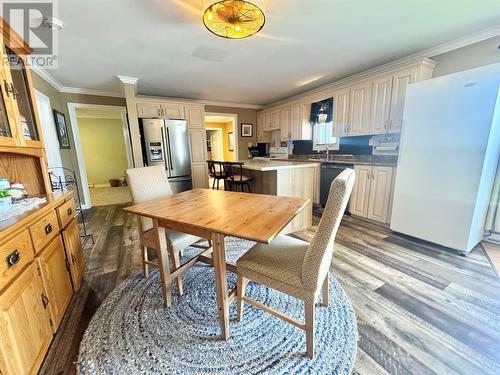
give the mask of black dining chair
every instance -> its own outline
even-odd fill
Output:
[[[251,193],[250,183],[254,180],[253,177],[250,177],[243,175],[243,167],[244,163],[240,162],[224,162],[223,167],[227,176],[225,180],[229,188],[232,192],[234,186],[236,187],[236,191],[241,190],[239,191],[244,192],[245,185],[249,193]]]
[[[223,167],[223,162],[211,160],[207,160],[208,167],[209,171],[209,176],[214,179],[213,180],[212,189],[215,189],[215,186],[217,186],[217,190],[219,190],[219,186],[220,180],[224,180],[224,184],[227,177],[224,166]]]

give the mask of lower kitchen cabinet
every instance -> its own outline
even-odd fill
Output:
[[[391,196],[392,198],[394,167],[361,165],[355,165],[354,169],[356,173],[356,180],[350,201],[349,210],[351,214],[367,218],[373,220],[385,223],[389,223]]]
[[[76,219],[73,220],[62,232],[63,241],[67,259],[68,260],[71,273],[71,279],[74,291],[79,289],[81,285],[84,274],[84,255]]]
[[[37,372],[52,339],[52,332],[49,321],[49,317],[44,292],[35,265],[31,264],[14,282],[9,288],[0,295],[0,374],[33,374]]]
[[[52,241],[37,259],[38,272],[41,277],[44,290],[44,304],[49,306],[48,307],[52,324],[52,332],[56,332],[62,319],[68,305],[72,297],[73,291],[69,272],[70,263],[67,261],[64,247],[60,235]]]

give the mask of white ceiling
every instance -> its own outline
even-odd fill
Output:
[[[60,31],[58,69],[48,72],[64,86],[103,90],[120,91],[120,85],[115,75],[139,77],[139,94],[190,98],[252,104],[266,104],[370,68],[495,26],[500,24],[500,0],[267,0],[267,22],[260,34],[243,40],[229,40],[217,37],[206,30],[201,21],[200,0],[60,0],[60,17],[65,24],[64,30]]]

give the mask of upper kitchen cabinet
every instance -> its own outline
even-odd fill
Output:
[[[298,103],[291,106],[290,119],[290,135],[291,140],[295,141],[300,140],[312,140],[312,127],[310,123],[310,104],[302,103]]]
[[[144,100],[137,100],[137,110],[139,118],[151,118],[166,117],[170,119],[185,119],[184,105],[180,103],[171,102],[165,101],[158,101]]]
[[[280,128],[280,110],[272,110],[270,116],[270,125],[269,130],[279,130]]]
[[[263,127],[264,131],[270,131],[271,129],[271,114],[270,112],[267,112],[263,113]]]
[[[270,143],[271,141],[271,132],[267,131],[264,131],[264,115],[260,112],[257,116],[257,142],[260,143]]]
[[[280,131],[281,135],[280,137],[281,141],[290,141],[291,139],[291,111],[290,107],[285,107],[281,109],[280,110],[280,118],[279,122],[280,124]]]
[[[334,106],[333,115],[333,137],[342,137],[348,135],[349,117],[349,104],[350,92],[349,88],[339,90],[335,91],[333,95],[333,108]]]
[[[349,136],[370,134],[370,125],[369,120],[370,116],[371,86],[371,82],[367,81],[351,87],[350,93],[349,122],[347,128]]]
[[[203,128],[205,127],[204,122],[204,106],[202,105],[185,105],[184,108],[185,118],[188,122],[188,126],[191,128]]]
[[[15,126],[15,119],[14,114],[12,102],[8,99],[10,94],[9,90],[11,89],[8,84],[1,85],[0,83],[1,88],[0,93],[0,146],[16,146],[19,142],[17,132],[17,126]],[[4,64],[0,64],[0,82],[7,82],[5,70],[6,68]],[[12,123],[14,126],[11,126]]]
[[[379,77],[372,81],[371,96],[370,125],[370,134],[381,134],[388,131],[389,121],[389,116],[391,104],[391,98],[393,82],[393,75]]]
[[[418,70],[414,68],[410,68],[398,72],[394,75],[393,79],[390,114],[388,120],[388,130],[391,132],[397,132],[401,131],[403,120],[403,115],[405,95],[408,85],[417,81]]]

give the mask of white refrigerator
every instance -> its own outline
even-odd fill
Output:
[[[465,255],[483,239],[485,221],[500,153],[500,63],[479,68],[415,83],[408,87],[406,96],[391,222],[391,230],[454,249]]]

